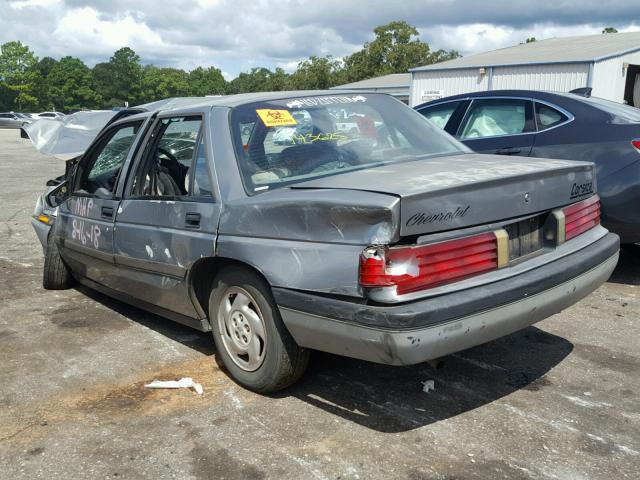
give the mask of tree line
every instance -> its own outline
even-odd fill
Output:
[[[110,109],[115,106],[142,104],[169,97],[184,96],[220,95],[250,92],[313,89],[321,89],[387,74],[407,72],[411,68],[459,57],[458,51],[431,50],[428,44],[419,39],[417,29],[404,21],[394,21],[374,28],[374,40],[365,43],[361,49],[342,59],[312,56],[301,62],[293,73],[287,73],[281,68],[270,69],[259,66],[241,74],[230,81],[226,80],[219,69],[214,67],[199,67],[187,72],[181,69],[143,64],[140,56],[129,47],[120,48],[109,59],[90,68],[79,58],[68,56],[57,59],[46,57],[39,59],[30,48],[19,41],[10,41],[0,46],[0,111],[30,111],[55,110],[69,112],[84,109]]]

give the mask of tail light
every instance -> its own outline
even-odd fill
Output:
[[[360,258],[360,285],[364,287],[396,287],[396,293],[400,295],[458,281],[471,276],[497,269],[503,262],[498,251],[506,251],[507,236],[505,231],[492,232],[421,246],[395,247],[372,247],[365,249]],[[504,248],[498,248],[504,242]],[[503,236],[498,232],[504,232]]]
[[[635,139],[631,141],[632,146],[637,150],[640,152],[640,139]]]
[[[563,211],[565,219],[565,241],[577,236],[592,228],[600,223],[600,204],[598,195],[595,195],[587,199],[564,208]]]

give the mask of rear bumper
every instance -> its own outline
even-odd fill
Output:
[[[398,365],[415,364],[446,355],[504,336],[540,321],[572,305],[593,291],[609,278],[618,261],[619,240],[615,234],[608,234],[589,246],[570,255],[517,277],[441,296],[395,306],[378,306],[368,305],[276,288],[274,292],[284,323],[298,344],[305,347],[379,363]]]

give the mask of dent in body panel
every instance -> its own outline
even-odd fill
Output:
[[[141,300],[190,317],[199,318],[191,299],[186,278],[187,271],[198,259],[214,255],[219,204],[204,202],[191,202],[176,200],[131,199],[122,201],[117,215],[114,242],[115,263],[122,272],[117,289],[125,294],[134,291]],[[187,212],[200,214],[200,228],[187,228],[185,221]]]
[[[493,155],[466,154],[440,158],[429,158],[402,163],[392,164],[315,179],[295,185],[292,190],[315,189],[319,192],[323,189],[345,190],[345,196],[357,191],[386,193],[401,199],[400,235],[405,236],[437,232],[502,220],[535,213],[563,206],[573,202],[572,189],[575,184],[595,186],[593,167],[591,163],[562,160],[534,159]]]
[[[394,196],[369,192],[323,189],[283,189],[234,201],[225,205],[221,217],[216,255],[237,260],[249,264],[261,272],[272,286],[359,297],[361,293],[358,284],[359,255],[366,246],[373,244],[388,244],[398,241],[399,199]]]
[[[391,243],[398,240],[399,200],[396,196],[368,192],[325,189],[283,189],[233,201],[224,205],[221,217],[219,230],[221,234],[267,238],[277,238],[283,241],[294,240],[317,242],[358,244]]]
[[[227,235],[218,235],[217,256],[234,259],[241,261],[254,267],[265,277],[271,286],[357,297],[361,296],[358,284],[359,255],[363,249],[363,245],[333,244],[321,242],[298,241],[268,238],[242,237]]]
[[[215,230],[217,223],[217,205],[209,203],[149,200],[124,200],[121,204],[117,217],[117,231],[115,235],[114,247],[117,264],[129,260],[143,260],[151,269],[178,276],[184,276],[187,268],[200,257],[214,254]],[[189,229],[185,227],[186,212],[200,213],[202,229]]]

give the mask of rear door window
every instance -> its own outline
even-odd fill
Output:
[[[192,168],[193,172],[192,176],[186,177],[191,184],[188,189],[190,195],[197,197],[213,197],[213,192],[212,185],[206,154],[206,147],[204,143],[204,135],[201,135],[200,138],[195,159],[195,166]]]
[[[533,118],[533,106],[531,101],[522,99],[484,99],[480,100],[474,100],[470,107],[466,117],[462,124],[460,136],[461,140],[521,134],[531,132],[535,130]]]
[[[449,102],[442,104],[424,108],[419,111],[423,116],[431,121],[440,128],[444,129],[458,106],[463,102],[461,101],[454,102]]]
[[[567,121],[568,117],[563,113],[558,110],[547,105],[536,102],[535,107],[537,130],[542,131],[559,125]]]

